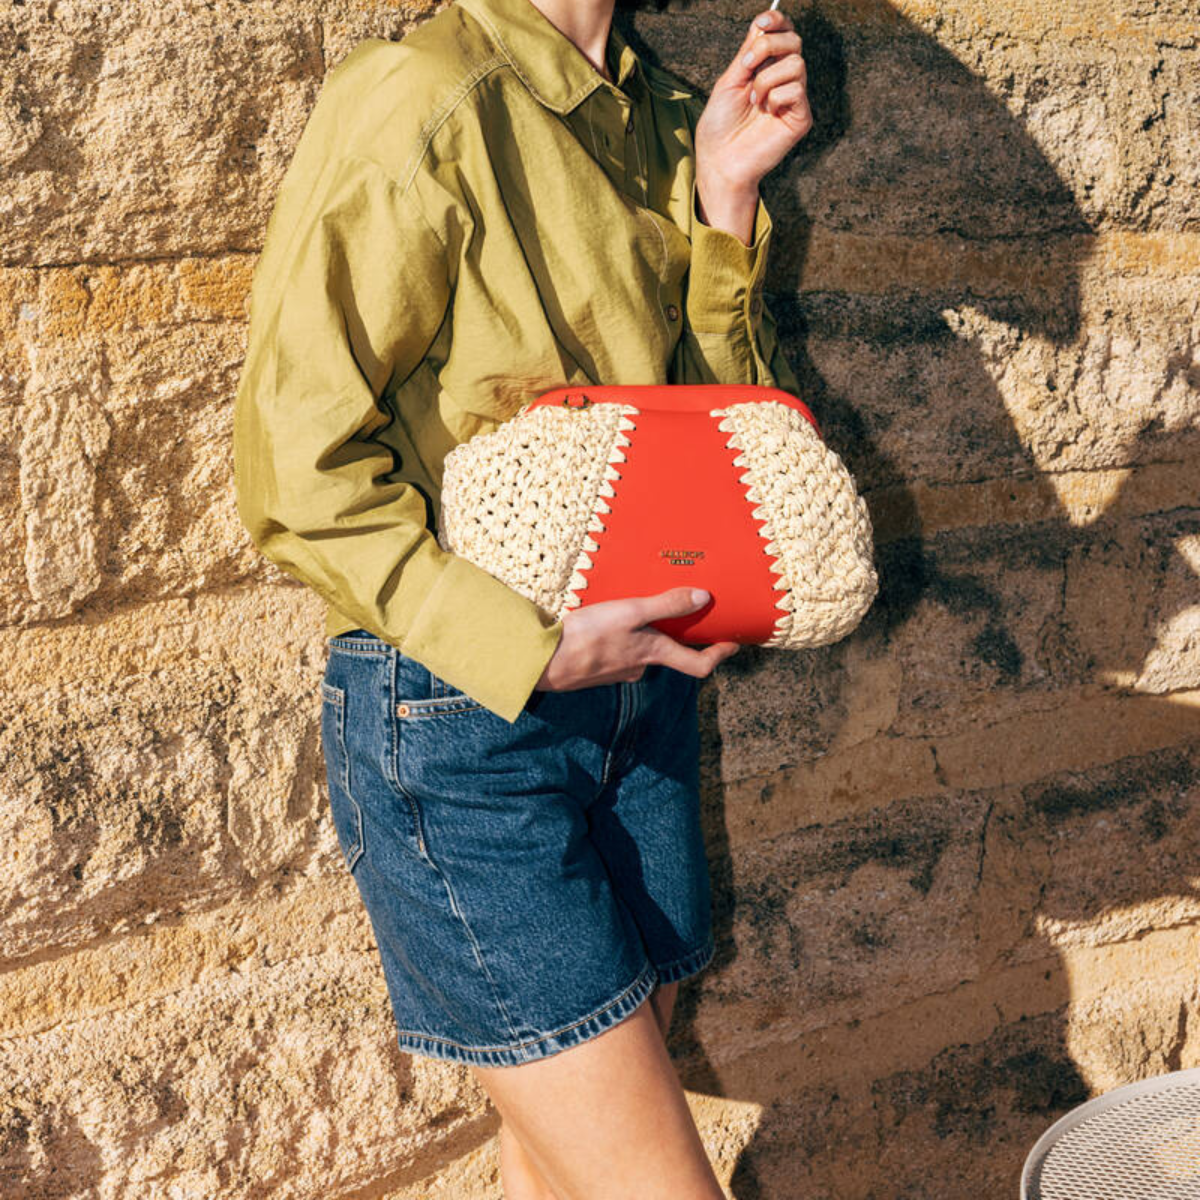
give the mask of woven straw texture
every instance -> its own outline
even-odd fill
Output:
[[[580,604],[597,544],[590,535],[602,531],[631,434],[636,437],[636,406],[602,402],[582,411],[550,406],[525,407],[495,430],[474,437],[452,449],[444,459],[438,538],[440,546],[469,559],[558,618]],[[764,644],[782,649],[802,649],[827,644],[847,635],[859,623],[878,591],[870,517],[847,469],[804,416],[786,404],[755,401],[709,410],[737,454],[733,460],[778,579],[775,632]]]
[[[477,435],[453,448],[444,458],[438,538],[441,547],[469,559],[558,618],[580,602],[573,591],[587,585],[582,573],[593,566],[588,553],[598,548],[589,533],[603,530],[601,519],[610,510],[605,499],[616,495],[611,483],[620,477],[615,465],[626,460],[622,448],[629,445],[630,416],[639,411],[631,405],[603,403],[581,411],[545,406],[523,409],[492,431]]]
[[[763,644],[792,650],[813,647],[837,641],[855,628],[878,592],[878,581],[873,562],[873,534],[868,510],[840,457],[824,443],[814,427],[800,412],[782,403],[747,402],[710,410],[710,415],[719,419],[718,428],[731,435],[725,445],[739,451],[732,463],[743,470],[740,477],[769,552],[773,557],[772,571],[779,574],[776,633]]]

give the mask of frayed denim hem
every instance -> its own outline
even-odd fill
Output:
[[[715,941],[710,939],[696,950],[684,957],[665,964],[658,965],[657,970],[659,982],[668,983],[677,981],[697,973],[707,966],[715,954]]]
[[[465,1046],[449,1040],[402,1030],[398,1031],[397,1037],[400,1050],[415,1054],[480,1066],[511,1066],[533,1061],[572,1047],[610,1028],[632,1013],[650,995],[661,976],[648,961],[636,978],[612,1000],[582,1019],[537,1038],[506,1046],[480,1047]]]

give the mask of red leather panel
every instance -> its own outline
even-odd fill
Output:
[[[627,461],[612,464],[622,477],[611,481],[616,496],[605,498],[613,511],[600,516],[606,530],[591,534],[600,549],[589,554],[594,567],[583,572],[589,586],[578,591],[581,605],[655,593],[677,586],[699,586],[711,591],[712,601],[694,614],[653,622],[655,627],[685,643],[703,645],[718,641],[761,643],[769,639],[783,610],[776,608],[778,574],[771,570],[772,561],[739,477],[746,468],[733,466],[737,451],[724,445],[731,435],[717,428],[720,418],[708,416],[709,409],[745,400],[776,399],[798,409],[817,427],[806,406],[786,392],[761,387],[699,385],[695,386],[565,388],[546,393],[533,403],[576,405],[585,394],[592,403],[621,402],[639,407],[635,429],[625,431],[632,444],[623,448]]]

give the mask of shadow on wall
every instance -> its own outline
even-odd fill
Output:
[[[1200,532],[1191,479],[1200,478],[1200,440],[1130,406],[1154,404],[1153,388],[1096,412],[1077,402],[1114,313],[1092,301],[1085,330],[1083,286],[1100,229],[1139,226],[1122,211],[1086,220],[1072,192],[1016,115],[1035,105],[1080,106],[1095,83],[1040,72],[989,84],[882,0],[856,0],[835,27],[816,6],[792,16],[803,41],[816,127],[762,186],[775,226],[767,297],[803,391],[872,507],[882,592],[863,625],[848,641],[796,658],[749,646],[722,668],[722,686],[702,692],[706,823],[716,897],[718,955],[705,974],[682,985],[671,1040],[687,1088],[764,1107],[731,1181],[737,1197],[898,1197],[1017,1196],[1020,1165],[1039,1132],[1089,1094],[1062,1010],[1071,997],[1066,960],[1054,962],[1072,929],[1119,942],[1119,910],[1163,899],[1163,877],[1182,880],[1178,846],[1200,775],[1200,755],[1178,747],[1200,732],[1200,711],[1173,702],[1154,672],[1156,641],[1200,590],[1179,542]],[[638,53],[709,91],[745,21],[692,7],[619,24]],[[843,789],[817,760],[848,748],[838,725],[882,702],[867,695],[888,660],[905,679],[899,702]],[[1179,1068],[1186,1014],[1173,1043],[1112,1053],[1131,1076]],[[1187,346],[1163,365],[1162,388],[1198,386]],[[754,785],[729,786],[729,733],[749,751],[733,772]],[[992,716],[1011,718],[1011,745],[986,730]],[[1135,695],[1137,736],[1125,737],[1127,698]],[[1089,756],[1068,744],[1111,738]]]

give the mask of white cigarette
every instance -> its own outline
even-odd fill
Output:
[[[779,0],[773,0],[770,6],[770,10],[774,10],[778,8]]]

